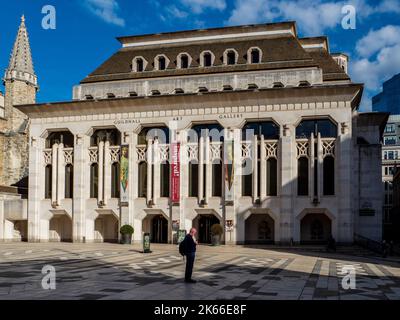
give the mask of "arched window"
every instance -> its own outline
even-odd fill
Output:
[[[168,198],[170,195],[170,164],[167,162],[165,162],[161,164],[160,173],[160,196]]]
[[[218,160],[212,163],[212,196],[215,197],[221,197],[222,195],[222,164],[220,160]]]
[[[267,161],[267,196],[277,196],[277,160],[274,158],[269,158]]]
[[[254,49],[251,49],[250,58],[250,63],[252,64],[256,64],[261,62],[261,59],[260,50],[256,48],[252,48]]]
[[[93,163],[90,168],[90,198],[98,198],[98,178],[99,168],[97,163]]]
[[[193,161],[192,160],[189,164],[189,197],[198,197],[199,192],[198,191],[198,164]]]
[[[68,199],[73,198],[73,166],[70,164],[68,164],[65,168],[65,199]]]
[[[147,144],[148,139],[154,139],[152,140],[158,139],[159,143],[164,144],[169,144],[170,140],[169,133],[170,135],[169,128],[160,126],[158,127],[146,127],[142,129],[138,136],[138,143],[139,145],[143,145]]]
[[[323,191],[324,195],[334,195],[335,193],[335,162],[334,157],[330,156],[326,156],[324,159],[323,164]]]
[[[100,141],[106,142],[107,140],[110,144],[110,146],[116,146],[121,145],[121,134],[119,130],[115,129],[99,129],[95,130],[91,137],[91,147],[98,146],[98,145]]]
[[[219,124],[205,124],[201,125],[196,125],[192,127],[189,131],[188,136],[188,142],[198,142],[198,141],[201,136],[204,137],[210,137],[210,141],[213,142],[222,142],[224,139],[224,132],[223,127]]]
[[[111,197],[114,198],[120,198],[120,164],[116,162],[115,161],[112,165],[111,170]]]
[[[242,169],[244,169],[244,172],[242,172],[242,196],[252,196],[253,190],[253,179],[252,162],[250,158],[247,158],[242,164]]]
[[[246,123],[242,130],[242,140],[245,141],[251,141],[254,135],[258,136],[260,138],[262,134],[266,140],[278,140],[280,135],[279,130],[280,132],[280,130],[279,126],[272,121],[267,121],[263,122],[250,122]]]
[[[211,67],[212,65],[212,54],[209,52],[205,52],[203,56],[203,67]]]
[[[51,199],[52,197],[52,167],[51,165],[47,165],[45,168],[45,199]]]
[[[307,196],[309,193],[309,161],[307,157],[300,157],[298,160],[298,179],[297,183],[298,195],[301,196]]]
[[[236,63],[236,55],[235,51],[231,50],[229,50],[228,52],[227,50],[226,57],[226,64],[229,65],[235,65]]]
[[[138,197],[141,198],[147,198],[147,163],[143,161],[139,163],[138,168]]]
[[[301,139],[310,138],[311,134],[313,133],[315,137],[320,133],[322,138],[336,138],[338,132],[337,125],[328,119],[313,119],[309,120],[304,120],[297,126],[296,131],[296,138]]]

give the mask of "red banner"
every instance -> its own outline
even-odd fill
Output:
[[[171,202],[174,203],[179,203],[180,199],[180,144],[178,143],[172,143],[171,146],[171,179],[170,188]]]

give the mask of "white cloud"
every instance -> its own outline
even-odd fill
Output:
[[[222,11],[226,9],[227,5],[225,0],[180,0],[181,3],[185,6],[191,9],[192,13],[197,14],[199,14],[203,13],[206,9],[211,9],[218,10]]]
[[[293,20],[297,22],[299,28],[308,35],[320,35],[325,30],[340,27],[343,18],[342,9],[345,5],[353,5],[356,9],[357,19],[361,20],[376,13],[400,12],[400,0],[386,0],[374,7],[366,0],[333,1],[317,0],[295,0],[291,1],[277,0],[236,0],[234,8],[226,24],[231,25],[268,22],[280,20]]]
[[[85,0],[84,3],[87,8],[94,14],[106,22],[112,24],[122,27],[126,26],[125,25],[125,20],[119,16],[118,12],[119,10],[119,3],[115,0]]]
[[[365,83],[366,89],[375,92],[380,89],[382,82],[388,79],[392,76],[400,71],[400,26],[393,26],[389,25],[377,30],[370,31],[367,35],[358,41],[356,45],[356,50],[358,54],[358,58],[349,66],[353,81],[361,82]]]
[[[182,10],[178,9],[175,5],[171,5],[166,8],[166,11],[168,15],[174,18],[178,18],[181,19],[186,18],[188,17],[188,13]]]

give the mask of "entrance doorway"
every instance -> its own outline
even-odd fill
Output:
[[[151,242],[156,243],[168,243],[168,220],[162,215],[158,215],[153,217],[152,221]]]
[[[197,227],[198,233],[198,241],[202,244],[210,244],[212,241],[211,230],[211,226],[215,224],[220,224],[220,220],[216,217],[214,215],[210,214],[211,215],[199,215],[195,220],[193,224],[196,229]]]
[[[267,214],[253,214],[245,221],[245,244],[274,244],[274,220]]]
[[[324,213],[318,214],[307,214],[301,221],[300,229],[301,235],[301,244],[325,244],[331,235],[331,231],[332,225],[331,221]]]

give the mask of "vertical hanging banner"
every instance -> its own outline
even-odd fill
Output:
[[[121,205],[127,206],[129,202],[128,185],[129,187],[129,146],[127,145],[122,145],[121,148],[120,169],[120,197]]]
[[[231,204],[234,200],[233,195],[234,173],[234,140],[226,140],[224,144],[224,156],[225,178],[225,201]]]
[[[171,143],[171,175],[170,188],[171,200],[172,204],[174,204],[179,203],[180,199],[180,143]]]

